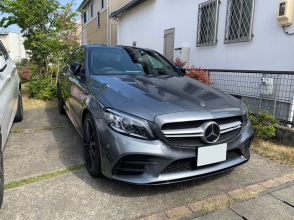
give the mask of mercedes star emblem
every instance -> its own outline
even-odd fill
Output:
[[[214,122],[209,123],[206,127],[206,128],[204,132],[203,140],[208,143],[214,143],[219,139],[220,133],[220,128],[218,124]]]
[[[200,104],[203,108],[205,105],[205,103],[204,102],[200,102]]]

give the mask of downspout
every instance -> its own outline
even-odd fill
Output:
[[[81,32],[81,36],[80,45],[83,45],[84,41],[83,43],[84,39],[83,41],[84,33],[83,35],[84,28],[83,19],[82,12],[80,16],[81,18],[81,28],[82,26]]]
[[[288,121],[289,121],[293,122],[294,110],[294,96],[293,96],[291,101],[289,110]],[[287,127],[291,128],[291,124],[288,124]]]
[[[110,22],[110,29],[109,34],[110,32],[109,40],[111,46],[112,44],[112,24]]]
[[[107,45],[109,45],[109,0],[107,0]]]
[[[119,18],[116,18],[117,24],[117,45],[121,45],[121,33],[120,22]]]
[[[22,60],[22,54],[21,47],[21,43],[20,34],[16,34],[18,35],[18,42],[19,52],[19,56]]]

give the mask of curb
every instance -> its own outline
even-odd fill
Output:
[[[294,171],[293,173],[289,173],[279,177],[255,184],[247,186],[248,187],[238,189],[225,193],[209,198],[205,199],[189,204],[185,206],[178,207],[158,213],[145,217],[139,219],[142,220],[159,220],[178,219],[182,217],[188,216],[197,212],[203,211],[205,212],[214,210],[228,207],[234,204],[237,200],[247,199],[255,197],[260,193],[264,191],[283,184],[294,181]]]

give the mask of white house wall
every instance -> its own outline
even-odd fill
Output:
[[[199,4],[205,2],[201,0],[148,0],[122,15],[119,19],[118,32],[118,44],[127,45],[131,45],[135,40],[138,47],[144,47],[153,49],[163,54],[164,34],[164,30],[175,28],[175,40],[174,47],[190,47],[190,55],[189,64],[208,69],[226,69],[249,70],[263,70],[294,71],[294,35],[286,35],[278,24],[276,17],[277,6],[279,1],[267,0],[255,0],[253,31],[254,36],[251,42],[224,44],[225,26],[227,4],[227,0],[222,0],[220,6],[217,38],[218,42],[215,46],[196,47],[196,36],[197,30],[198,8]],[[285,28],[289,32],[294,32],[294,25]]]
[[[23,44],[24,40],[21,35],[22,34],[9,32],[7,35],[0,35],[0,40],[1,40],[8,51],[9,55],[12,60],[18,61],[23,58],[27,58],[27,55]]]

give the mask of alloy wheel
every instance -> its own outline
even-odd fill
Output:
[[[84,124],[84,133],[83,131],[84,139],[84,144],[85,156],[85,160],[87,168],[91,171],[95,168],[95,164],[96,148],[96,144],[94,131],[93,126],[94,126],[91,120],[87,118]]]

